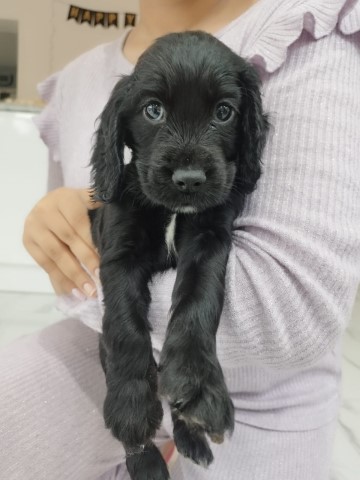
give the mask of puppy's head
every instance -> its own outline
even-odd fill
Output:
[[[124,78],[118,82],[102,114],[92,161],[92,169],[95,197],[108,202],[117,199],[121,191],[121,177],[123,166],[123,149],[125,144],[131,147],[142,191],[153,204],[162,205],[175,212],[196,212],[224,203],[232,188],[236,188],[245,194],[253,190],[260,175],[260,161],[267,130],[267,120],[263,112],[258,79],[253,68],[214,37],[201,32],[187,32],[167,35],[157,40],[140,58],[132,75]]]

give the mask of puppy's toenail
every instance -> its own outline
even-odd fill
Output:
[[[224,440],[224,435],[220,434],[209,434],[209,436],[212,442],[218,444],[222,444]]]

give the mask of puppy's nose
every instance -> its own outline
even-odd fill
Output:
[[[187,192],[194,192],[198,190],[206,181],[206,176],[203,170],[188,170],[176,169],[172,176],[172,181],[180,191]]]

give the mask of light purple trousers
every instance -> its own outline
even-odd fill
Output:
[[[126,480],[130,479],[124,465],[119,465],[125,460],[122,447],[105,428],[102,416],[102,405],[105,394],[104,376],[98,359],[97,334],[76,320],[68,319],[53,325],[34,335],[23,337],[0,351],[0,480]],[[328,480],[335,422],[311,431],[291,432],[266,430],[237,422],[232,439],[220,446],[212,445],[215,458],[213,465],[207,471],[180,457],[172,468],[171,475],[172,480]],[[167,412],[158,439],[158,444],[164,443],[171,436],[171,423]]]

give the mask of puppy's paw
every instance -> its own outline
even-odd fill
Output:
[[[213,455],[203,430],[199,428],[194,428],[190,429],[184,421],[180,420],[174,420],[174,439],[178,452],[186,458],[191,459],[194,463],[207,468],[213,460]]]
[[[194,359],[194,354],[186,358],[182,354],[181,358],[175,355],[167,358],[160,368],[160,388],[161,394],[166,396],[176,417],[186,424],[190,432],[202,430],[206,432],[214,443],[222,443],[226,432],[232,433],[234,425],[234,408],[228,393],[220,365],[215,357],[198,356]],[[190,365],[190,358],[194,361]]]
[[[150,438],[154,437],[157,429],[160,427],[163,415],[162,405],[156,394],[151,389],[147,381],[135,379],[124,383],[116,388],[109,388],[104,404],[104,414],[105,424],[107,428],[111,429],[113,435],[119,440],[127,445],[138,446],[146,444]]]
[[[226,433],[232,434],[234,426],[234,408],[231,400],[229,396],[225,385],[219,385],[215,386],[211,383],[204,383],[199,391],[198,389],[191,401],[187,403],[177,402],[176,406],[177,408],[179,419],[184,421],[190,430],[195,429],[203,430],[210,438],[212,442],[220,444],[224,441],[224,437]]]
[[[129,473],[132,480],[167,480],[170,478],[167,466],[161,454],[155,445],[151,444],[146,446],[142,452],[128,455],[126,461],[126,465]]]

